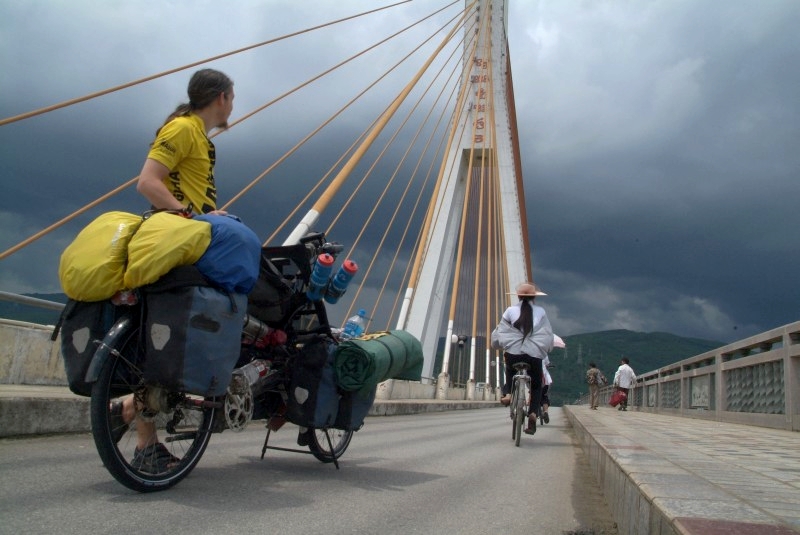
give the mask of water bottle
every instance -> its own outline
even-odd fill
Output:
[[[260,393],[260,389],[265,378],[269,375],[270,367],[270,362],[262,359],[256,359],[238,369],[233,371],[232,385],[232,389],[235,393],[242,394],[246,392],[245,388],[249,388],[254,396]]]
[[[348,319],[340,336],[340,340],[348,340],[359,336],[365,331],[365,320],[366,310],[360,309],[357,314]]]
[[[353,261],[348,259],[343,262],[335,276],[330,279],[324,297],[325,301],[334,305],[345,292],[351,280],[358,270],[357,264]]]
[[[318,301],[322,298],[327,286],[334,261],[334,257],[326,252],[318,256],[314,264],[310,278],[308,288],[306,294],[309,300],[314,301]]]

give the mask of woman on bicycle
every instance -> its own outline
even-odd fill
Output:
[[[506,379],[502,389],[501,403],[506,406],[510,404],[511,398],[510,392],[515,371],[513,365],[519,362],[528,363],[531,377],[531,398],[528,410],[528,428],[524,430],[526,434],[534,434],[536,430],[536,412],[541,402],[542,384],[542,361],[553,348],[554,336],[549,320],[543,308],[534,304],[535,297],[547,295],[537,288],[535,284],[527,282],[517,286],[515,294],[520,298],[518,303],[509,307],[505,310],[499,323],[491,335],[492,347],[504,350]]]

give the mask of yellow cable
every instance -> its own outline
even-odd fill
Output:
[[[412,1],[404,0],[403,1],[350,16],[282,36],[195,62],[117,86],[56,104],[0,120],[0,126],[15,122],[83,102],[137,85],[216,60],[247,51],[292,37],[369,14]]]

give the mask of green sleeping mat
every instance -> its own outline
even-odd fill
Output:
[[[355,391],[374,386],[388,379],[398,379],[420,381],[423,363],[422,347],[420,341],[408,332],[400,330],[366,334],[361,337],[340,343],[336,350],[334,364],[335,379],[338,386],[345,391]]]

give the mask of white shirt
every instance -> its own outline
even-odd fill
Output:
[[[626,364],[622,364],[615,373],[614,384],[622,388],[631,389],[635,384],[636,376],[632,368]]]

